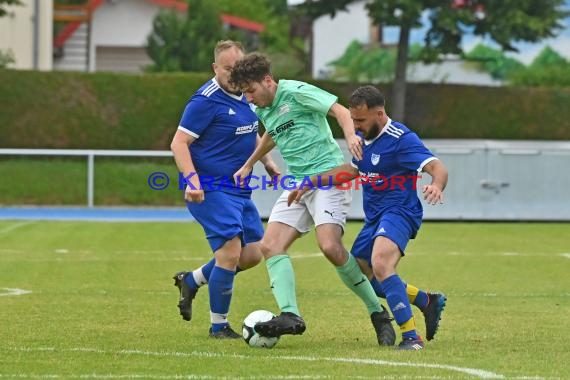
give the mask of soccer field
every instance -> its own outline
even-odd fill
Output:
[[[24,378],[41,379],[83,378],[88,379],[362,379],[509,378],[513,379],[570,378],[570,224],[546,223],[425,223],[399,267],[403,279],[423,289],[444,291],[449,298],[437,336],[421,352],[399,352],[391,348],[379,347],[364,307],[342,284],[332,266],[319,253],[313,233],[295,243],[290,251],[297,276],[298,303],[308,326],[303,336],[284,336],[272,350],[250,348],[242,341],[221,341],[208,339],[209,315],[207,288],[202,288],[195,299],[193,320],[185,323],[177,313],[178,292],[171,278],[175,271],[194,268],[211,257],[200,226],[194,223],[129,223],[0,221],[0,379]],[[237,331],[248,312],[258,309],[278,310],[270,290],[264,264],[237,276],[229,320]],[[361,224],[350,223],[344,241],[349,248]],[[421,334],[424,330],[422,313],[415,313]]]

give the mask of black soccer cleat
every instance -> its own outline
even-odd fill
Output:
[[[438,329],[441,316],[442,312],[445,307],[447,299],[443,293],[431,293],[427,292],[429,300],[428,304],[423,311],[425,321],[426,329],[426,339],[429,341],[433,339]]]
[[[209,330],[209,336],[210,338],[219,339],[238,339],[242,338],[242,336],[234,331],[230,326],[231,325],[227,325],[222,328],[222,329],[215,333],[214,334],[211,327]]]
[[[190,321],[192,317],[192,303],[199,289],[193,289],[188,286],[185,280],[186,276],[191,275],[191,272],[186,272],[182,271],[177,273],[173,276],[174,281],[174,285],[179,288],[180,294],[178,306],[180,314],[185,321]]]
[[[381,312],[373,312],[370,317],[374,328],[376,332],[378,342],[380,346],[394,346],[396,339],[396,334],[391,322],[394,319],[390,317],[389,312],[385,309]]]
[[[398,345],[397,349],[400,350],[420,350],[424,349],[425,345],[423,341],[419,335],[417,339],[411,338],[407,338],[403,339],[401,343]]]
[[[280,315],[266,322],[259,322],[254,325],[254,329],[259,335],[267,337],[279,337],[286,334],[297,335],[303,334],[306,329],[306,325],[302,317],[290,312],[282,312]]]

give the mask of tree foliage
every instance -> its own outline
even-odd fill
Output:
[[[408,60],[409,38],[410,29],[422,26],[422,16],[427,14],[428,22],[421,58],[425,62],[437,61],[442,54],[462,54],[461,39],[466,33],[489,38],[497,43],[504,51],[517,51],[513,44],[517,41],[536,42],[545,38],[552,37],[563,27],[561,20],[570,13],[562,8],[564,0],[504,0],[498,1],[484,0],[372,0],[366,6],[370,17],[375,24],[385,26],[396,26],[400,28],[400,37],[399,41],[393,99],[395,117],[403,120],[406,82],[406,68]],[[308,0],[302,7],[308,15],[315,18],[321,15],[330,14],[344,8],[355,0]]]
[[[524,68],[523,64],[517,60],[506,56],[505,52],[482,44],[478,44],[469,52],[464,55],[464,58],[469,61],[474,61],[480,64],[481,68],[488,73],[495,79],[504,80],[509,78],[516,72]]]
[[[347,48],[342,56],[329,64],[335,67],[335,72],[333,76],[337,79],[346,80],[353,82],[386,82],[393,79],[396,60],[396,52],[394,48],[384,49],[376,46],[366,47],[354,40]]]
[[[153,29],[147,40],[147,53],[154,63],[149,69],[153,71],[209,71],[213,58],[213,48],[216,42],[224,37],[218,9],[213,2],[197,0],[189,0],[188,15],[181,15],[173,11],[161,11],[153,21]]]
[[[289,17],[287,0],[252,0],[246,1],[224,0],[209,1],[201,0],[189,0],[188,15],[182,15],[172,12],[162,12],[153,20],[153,31],[147,39],[147,53],[155,63],[149,69],[153,71],[209,71],[212,60],[212,51],[216,42],[221,39],[234,39],[242,42],[247,50],[261,50],[269,54],[274,62],[274,69],[276,73],[299,75],[306,69],[304,52],[298,41],[289,41]],[[219,16],[224,13],[229,14],[264,24],[265,29],[259,36],[258,43],[251,43],[251,38],[242,30],[222,27]]]

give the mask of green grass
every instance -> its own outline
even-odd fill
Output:
[[[72,158],[68,157],[14,158],[0,157],[0,178],[6,179],[0,182],[0,205],[74,205],[85,206],[87,202],[87,161],[85,157]],[[138,158],[96,157],[94,176],[94,204],[100,206],[137,205],[170,206],[180,205],[183,195],[178,189],[178,171],[172,158]],[[167,189],[161,191],[150,188],[148,181],[149,175],[158,171],[166,173],[171,180]]]
[[[248,348],[242,341],[218,341],[207,338],[209,323],[207,287],[199,292],[194,305],[194,319],[189,323],[182,321],[176,308],[177,294],[170,277],[178,270],[194,268],[211,257],[200,226],[190,223],[111,223],[0,221],[0,288],[26,289],[33,293],[17,296],[0,296],[0,378],[103,378],[107,379],[258,378],[402,378],[406,379],[473,378],[496,375],[508,378],[570,378],[570,344],[566,335],[570,328],[570,263],[568,242],[570,224],[426,223],[399,266],[403,279],[422,288],[445,291],[449,299],[436,340],[428,342],[424,352],[404,352],[378,347],[365,308],[343,287],[331,265],[322,257],[310,255],[318,250],[312,233],[294,244],[291,251],[297,276],[298,302],[309,328],[303,336],[284,336],[273,350]],[[252,309],[267,309],[277,312],[263,264],[237,276],[229,321],[237,328]],[[346,244],[351,244],[361,224],[352,222],[347,229]],[[415,315],[423,334],[423,316]],[[463,372],[467,367],[478,371],[471,374]]]

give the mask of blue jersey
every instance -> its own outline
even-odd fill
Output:
[[[224,91],[219,85],[214,78],[202,86],[187,103],[178,128],[196,138],[189,148],[196,171],[200,177],[204,191],[221,191],[230,192],[237,195],[250,196],[251,190],[238,188],[233,181],[233,174],[240,169],[255,149],[258,126],[258,118],[243,95],[238,96]]]
[[[373,140],[364,142],[362,161],[352,160],[352,165],[359,170],[362,177],[363,205],[366,221],[373,221],[378,219],[386,212],[403,213],[407,217],[412,219],[418,228],[424,212],[416,190],[417,177],[425,165],[436,158],[425,146],[416,134],[402,124],[389,119],[379,135]]]

